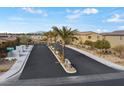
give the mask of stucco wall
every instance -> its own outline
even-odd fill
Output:
[[[82,41],[83,44],[86,40],[94,41],[92,42],[94,42],[98,40],[102,39],[102,36],[96,33],[91,33],[93,34],[85,35],[77,35],[78,38],[79,39],[74,42],[78,43]],[[91,38],[88,37],[91,36]]]
[[[104,36],[103,39],[104,37],[106,41],[107,39],[110,43],[112,48],[113,47],[114,47],[118,45],[124,45],[124,35],[123,37],[122,35],[120,40],[120,36]]]
[[[124,36],[121,36],[121,39],[120,36],[104,36],[94,33],[93,33],[89,35],[79,35],[77,36],[78,38],[79,39],[74,42],[78,44],[81,40],[83,43],[87,40],[89,40],[95,42],[95,41],[104,39],[110,42],[112,48],[113,47],[114,47],[118,45],[124,45]],[[88,36],[91,36],[91,39],[88,38]]]

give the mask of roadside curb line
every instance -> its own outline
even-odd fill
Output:
[[[53,54],[59,62],[60,65],[61,63],[61,65],[66,72],[70,74],[72,74],[74,73],[67,70],[66,69],[63,65],[60,60],[53,51],[50,47],[48,47]],[[75,71],[75,73],[76,73],[76,72]]]
[[[90,58],[96,60],[98,62],[110,67],[115,69],[124,71],[124,66],[121,66],[117,64],[113,63],[110,61],[108,61],[102,58],[96,56],[92,54],[77,48],[67,45],[66,46],[66,47],[74,50],[80,53],[85,55]]]
[[[11,79],[12,79],[17,76],[21,74],[23,70],[28,59],[32,50],[34,46],[32,44],[31,48],[27,54],[24,60],[19,68],[20,69],[16,69],[18,70],[13,72],[11,71],[15,69],[12,68],[16,67],[17,64],[18,66],[18,62],[17,62],[12,66],[8,72],[7,72],[6,71],[4,75],[3,73],[2,77],[0,77],[0,83],[5,82]],[[8,73],[10,72],[10,75],[7,75],[5,74]]]
[[[67,83],[67,85],[70,84],[75,84],[79,83],[82,84],[80,83],[84,84],[97,82],[106,81],[112,80],[123,79],[124,77],[124,72],[115,72],[117,73],[113,73],[97,74],[87,75],[75,76],[71,76],[65,77],[67,76],[63,77],[49,78],[44,78],[40,79],[42,78],[36,79],[20,80],[16,82],[14,82],[10,84],[9,85],[10,86],[15,86],[16,83],[18,86],[33,86],[31,85],[36,86],[59,86],[57,85],[61,86],[65,85],[65,87]],[[9,86],[7,85],[9,84],[4,84],[5,87],[6,85]]]

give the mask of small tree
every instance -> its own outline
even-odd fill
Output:
[[[31,41],[30,37],[29,37],[25,35],[24,35],[20,37],[19,43],[22,44],[26,44],[26,46],[29,42],[30,41]]]
[[[94,48],[94,42],[87,40],[84,42],[84,45],[91,46],[89,47]]]
[[[119,45],[113,48],[113,50],[119,54],[119,57],[122,57],[122,55],[124,52],[124,45]]]
[[[42,35],[46,37],[47,45],[51,45],[52,41],[52,39],[54,36],[54,35],[52,31],[47,32],[43,33],[44,34]]]
[[[83,40],[79,41],[79,45],[83,45],[83,41],[81,41]]]
[[[31,45],[32,40],[30,37],[27,41],[28,46],[30,43]]]
[[[106,40],[97,40],[95,43],[95,48],[102,50],[104,49],[105,50],[109,49],[111,47],[110,43]]]
[[[84,43],[83,42],[81,39],[78,43],[78,46],[82,47]]]

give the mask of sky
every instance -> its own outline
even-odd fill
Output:
[[[92,31],[100,33],[103,32],[111,32],[117,30],[124,30],[124,8],[122,7],[81,7],[15,7],[1,7],[0,10],[0,33],[8,32],[9,33],[26,33],[42,31],[48,31],[50,30],[52,26],[56,26],[60,27],[65,26],[70,27],[73,29],[77,29],[82,32],[85,31]]]

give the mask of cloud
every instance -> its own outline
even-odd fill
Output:
[[[39,9],[36,9],[28,7],[25,7],[21,9],[23,10],[30,13],[35,14],[39,14],[43,16],[48,16],[47,12],[43,11]]]
[[[109,31],[106,29],[96,29],[97,34],[98,33],[107,32]]]
[[[80,9],[74,10],[66,9],[66,12],[69,13],[76,14],[81,12],[81,10]]]
[[[70,15],[67,15],[66,18],[72,20],[80,18],[81,14],[74,14]]]
[[[124,29],[124,26],[119,26],[118,29]]]
[[[73,12],[69,9],[66,9],[67,14],[68,13],[69,13]]]
[[[80,9],[74,10],[66,9],[66,12],[69,13],[71,13],[65,17],[68,19],[71,19],[72,20],[80,18],[81,15],[85,15],[96,14],[98,13],[98,10],[94,8],[86,8],[84,9]]]
[[[4,30],[0,30],[0,33],[5,33],[10,31]]]
[[[115,14],[110,17],[112,18],[107,19],[107,22],[124,22],[124,16],[123,15]]]
[[[85,14],[89,14],[87,15],[92,14],[97,14],[98,12],[98,10],[94,8],[87,8],[83,10],[82,13]]]
[[[17,21],[21,21],[25,20],[21,17],[14,16],[12,17],[7,18],[10,20]]]

